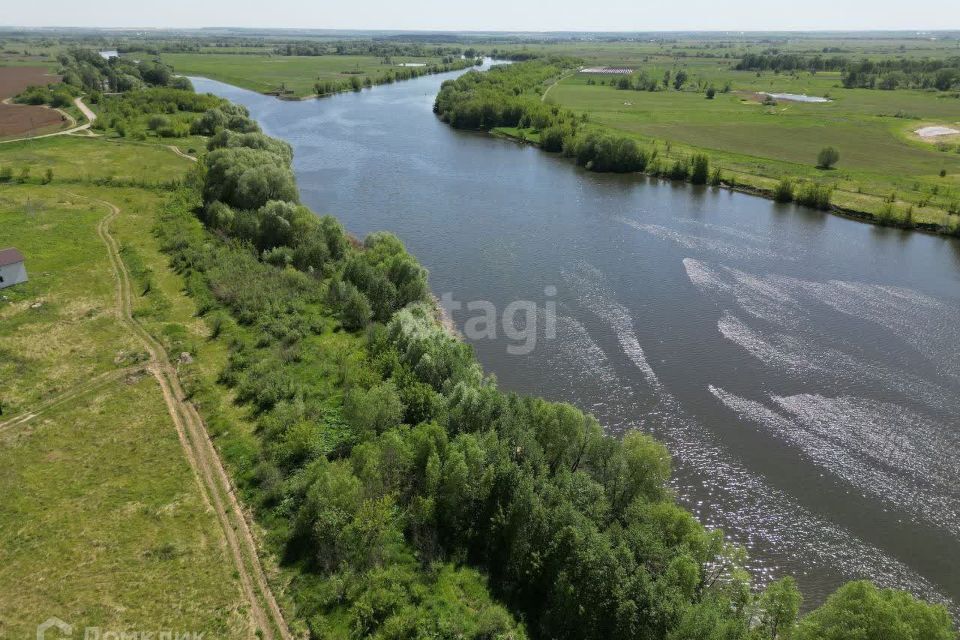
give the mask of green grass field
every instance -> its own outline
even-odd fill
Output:
[[[430,64],[442,62],[440,58],[394,58],[392,65],[383,63],[380,57],[343,55],[317,56],[239,55],[229,54],[187,54],[176,53],[163,55],[162,60],[173,67],[175,72],[182,75],[207,77],[262,93],[267,93],[285,90],[298,97],[313,95],[315,83],[319,81],[339,81],[348,80],[354,76],[375,79],[386,74],[402,62],[409,62]]]
[[[0,637],[33,637],[37,624],[54,615],[76,626],[123,631],[191,630],[219,638],[252,638],[254,630],[220,526],[197,483],[155,378],[137,367],[146,357],[142,346],[119,320],[115,274],[96,226],[108,210],[85,198],[106,199],[123,209],[111,227],[135,282],[134,311],[170,351],[193,350],[197,362],[207,329],[193,317],[193,303],[182,293],[183,281],[169,270],[151,231],[164,193],[153,189],[93,185],[87,180],[110,176],[164,180],[183,176],[191,163],[162,147],[64,137],[0,146],[0,166],[32,166],[36,177],[48,166],[54,170],[53,182],[0,185],[0,222],[4,245],[15,245],[26,254],[30,282],[0,291],[0,379],[4,379],[2,422],[25,412],[38,413],[34,419],[0,428],[0,489],[7,498],[0,508]],[[45,403],[77,390],[58,405]]]
[[[782,177],[801,178],[828,184],[834,188],[834,205],[873,214],[886,207],[893,193],[893,207],[912,211],[914,221],[943,225],[947,212],[960,206],[960,145],[920,139],[913,131],[925,125],[948,125],[960,129],[960,101],[955,94],[915,90],[887,91],[843,88],[839,72],[760,73],[734,70],[739,55],[757,46],[723,46],[710,42],[682,41],[673,44],[639,43],[548,44],[529,49],[579,57],[589,66],[628,66],[655,79],[683,70],[689,78],[683,90],[636,91],[614,89],[618,75],[573,74],[551,88],[545,100],[587,115],[590,125],[627,134],[659,149],[660,158],[704,152],[732,178],[747,187],[767,189]],[[953,45],[920,41],[888,41],[821,41],[808,39],[786,44],[783,50],[819,52],[820,46],[840,46],[859,55],[956,55]],[[780,100],[775,106],[762,105],[757,93],[800,93],[831,98],[829,103],[808,103]],[[817,153],[828,145],[839,149],[840,161],[832,171],[815,168]],[[706,100],[705,89],[712,85],[718,90],[714,99]]]

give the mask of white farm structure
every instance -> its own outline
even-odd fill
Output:
[[[28,280],[23,254],[15,248],[8,248],[4,249],[0,249],[0,289],[15,285],[24,282]]]
[[[624,67],[591,67],[589,68],[584,68],[580,69],[580,73],[589,74],[604,74],[625,75],[633,74],[633,69]]]

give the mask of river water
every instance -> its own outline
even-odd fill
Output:
[[[285,102],[209,80],[194,79],[195,86],[246,105],[267,133],[292,143],[302,199],[317,212],[335,214],[358,237],[379,229],[394,231],[429,270],[432,290],[463,302],[490,301],[501,314],[516,300],[538,304],[538,315],[515,314],[507,329],[493,325],[496,336],[471,339],[481,361],[505,388],[571,402],[594,413],[611,434],[641,428],[664,440],[673,455],[677,496],[708,525],[722,527],[731,539],[748,547],[758,580],[792,572],[812,606],[844,580],[866,577],[948,604],[956,612],[960,588],[960,245],[954,240],[869,226],[823,213],[723,190],[626,176],[591,174],[552,154],[485,135],[456,131],[436,120],[430,107],[441,82],[454,72],[315,101]],[[459,327],[481,314],[476,304],[452,314]],[[546,310],[557,308],[554,324]]]

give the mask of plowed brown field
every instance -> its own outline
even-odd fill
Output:
[[[37,85],[42,86],[60,81],[60,76],[53,74],[48,74],[47,69],[43,67],[0,67],[0,100],[17,95],[29,86]]]

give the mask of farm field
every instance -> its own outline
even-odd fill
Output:
[[[625,66],[660,83],[657,91],[615,88],[619,75],[574,73],[551,86],[544,100],[585,114],[592,126],[630,135],[646,145],[655,145],[664,160],[703,152],[733,180],[748,187],[769,191],[780,178],[805,179],[827,184],[834,189],[833,203],[841,208],[875,214],[889,204],[904,210],[912,207],[913,220],[942,226],[946,214],[960,207],[960,147],[948,139],[923,139],[913,132],[924,126],[960,126],[960,100],[955,93],[905,89],[892,91],[843,88],[840,72],[762,72],[734,70],[740,55],[759,47],[683,41],[670,45],[643,43],[558,44],[530,50],[580,57],[585,66]],[[808,40],[782,46],[784,51],[821,52],[820,44],[846,51],[855,56],[943,56],[956,50],[939,45],[893,42]],[[780,99],[775,104],[763,105],[764,93],[788,93],[829,98],[830,102],[810,103]],[[829,145],[841,153],[835,169],[816,169],[818,152]],[[681,71],[688,76],[682,90],[663,90],[662,77],[674,78]],[[716,91],[714,99],[705,98],[709,86]]]
[[[314,95],[314,83],[326,81],[348,81],[353,77],[363,78],[368,77],[376,83],[376,78],[396,69],[400,63],[407,62],[430,64],[440,63],[442,58],[394,58],[391,64],[384,64],[381,58],[374,56],[335,55],[323,56],[238,55],[232,54],[190,54],[175,53],[162,55],[162,60],[173,67],[175,73],[191,76],[203,76],[262,93],[286,91],[297,97]]]
[[[50,133],[70,125],[68,121],[59,111],[41,106],[6,104],[6,100],[16,95],[31,85],[43,85],[58,82],[61,77],[49,73],[45,67],[0,66],[0,140],[30,134]]]
[[[105,177],[121,175],[133,163],[156,183],[184,175],[190,164],[166,148],[66,136],[0,146],[0,167],[10,166],[16,176],[26,162],[35,177],[52,168],[54,177],[48,185],[37,180],[0,186],[0,225],[4,229],[2,243],[19,247],[26,255],[30,282],[0,292],[0,376],[5,382],[0,420],[0,489],[9,497],[0,512],[0,636],[25,637],[51,615],[80,626],[124,630],[188,630],[214,637],[253,637],[258,628],[206,490],[201,490],[155,376],[150,373],[150,355],[119,315],[116,275],[98,227],[110,211],[100,200],[114,203],[122,210],[108,226],[133,281],[132,313],[170,353],[190,352],[199,364],[207,328],[192,317],[193,304],[182,292],[182,281],[170,271],[150,230],[165,194],[162,189],[95,185]]]

